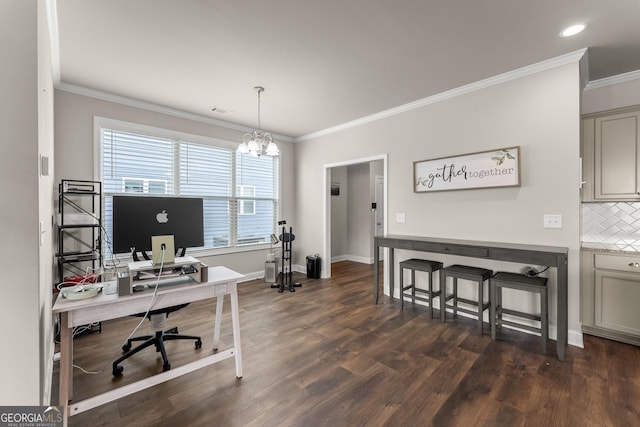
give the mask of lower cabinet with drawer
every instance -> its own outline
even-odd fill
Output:
[[[581,316],[583,332],[589,334],[633,344],[640,345],[640,255],[611,253],[583,250],[581,254]]]

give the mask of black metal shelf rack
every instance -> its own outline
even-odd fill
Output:
[[[62,180],[59,185],[58,216],[57,220],[58,230],[57,266],[59,283],[69,276],[83,276],[87,274],[90,266],[90,272],[96,271],[102,264],[102,183],[98,181],[70,180]]]

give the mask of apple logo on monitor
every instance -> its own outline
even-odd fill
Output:
[[[156,218],[157,222],[162,224],[168,222],[168,213],[166,213],[166,210],[161,211],[163,212],[157,213]]]

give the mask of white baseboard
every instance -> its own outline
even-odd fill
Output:
[[[576,347],[583,348],[584,348],[583,334],[582,331],[570,330],[568,332],[568,344]]]
[[[373,264],[373,260],[372,258],[364,257],[353,255],[345,254],[347,255],[342,255],[333,257],[331,258],[331,262],[349,261],[367,264]]]
[[[265,275],[265,271],[260,271],[256,272],[246,273],[243,275],[245,276],[243,279],[239,280],[239,283],[246,282],[259,279],[264,279]]]
[[[260,271],[245,273],[244,274],[245,277],[241,280],[239,280],[239,283],[246,282],[254,280],[264,279],[266,273],[262,270]],[[300,273],[306,274],[306,266],[299,265],[293,264],[292,267],[292,271]],[[278,269],[278,273],[279,271],[281,269]]]

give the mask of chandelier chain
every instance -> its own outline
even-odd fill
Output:
[[[261,131],[261,91],[262,90],[258,89],[258,130]]]
[[[258,131],[261,132],[261,94],[264,90],[264,88],[260,86],[256,86],[254,89],[258,92],[258,97],[257,101],[258,105]]]

